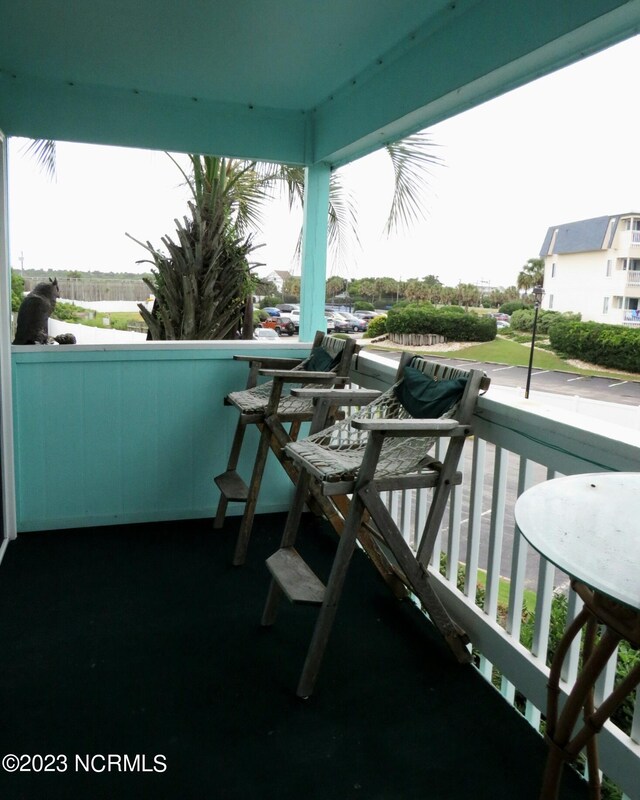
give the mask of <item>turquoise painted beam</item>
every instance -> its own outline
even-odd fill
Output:
[[[294,164],[305,164],[308,115],[300,111],[272,109],[257,106],[215,102],[210,100],[78,84],[38,80],[25,76],[11,76],[0,70],[0,127],[7,135],[184,152],[216,154]]]
[[[305,178],[304,211],[302,253],[301,302],[300,340],[310,342],[317,330],[324,330],[326,325],[324,312],[326,277],[327,247],[327,235],[330,177],[331,173],[330,166],[321,162],[306,169]]]
[[[440,121],[633,35],[640,31],[640,0],[538,0],[534,3],[508,0],[461,0],[446,9],[338,90],[314,111],[314,160],[330,162],[333,166],[350,161],[402,137]]]

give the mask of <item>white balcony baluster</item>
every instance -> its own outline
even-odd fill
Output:
[[[513,539],[506,533],[513,524],[513,499],[533,483],[567,474],[605,470],[637,470],[640,462],[640,446],[631,435],[615,441],[602,435],[555,422],[553,418],[511,408],[481,397],[476,418],[476,436],[467,446],[465,476],[462,485],[453,488],[448,516],[434,548],[431,569],[436,588],[445,599],[452,614],[469,634],[478,657],[478,670],[490,681],[498,669],[503,695],[514,704],[516,693],[525,697],[525,718],[539,730],[546,704],[547,660],[554,593],[563,591],[568,597],[567,626],[581,609],[583,603],[569,587],[569,578],[540,557],[535,588],[535,618],[531,651],[519,643],[527,561],[537,557],[515,529]],[[599,735],[602,771],[620,786],[628,800],[640,800],[640,710],[636,705],[630,737],[608,722]],[[423,489],[412,498],[412,525],[406,526],[406,510],[397,505],[397,520],[413,547],[423,526],[430,493]],[[566,692],[575,680],[580,656],[580,641],[573,642],[564,665],[560,691]],[[484,607],[476,605],[478,570],[486,559],[487,573]],[[596,690],[599,698],[615,678],[616,658],[612,658]],[[510,588],[507,609],[499,607],[499,590],[506,580]],[[457,587],[458,559],[465,559],[465,580],[462,592]],[[440,574],[440,552],[447,554],[445,575]],[[517,479],[510,468],[516,457],[520,459]],[[462,520],[467,508],[468,520]]]

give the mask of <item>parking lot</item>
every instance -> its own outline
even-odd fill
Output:
[[[579,396],[607,402],[629,405],[640,405],[640,378],[623,380],[616,378],[583,376],[568,372],[544,370],[533,368],[531,376],[531,391],[540,391],[572,396]],[[460,367],[481,369],[487,373],[494,385],[525,389],[528,368],[494,363],[473,361],[452,356],[437,356],[428,354],[429,359]],[[399,360],[401,351],[385,351],[385,355],[394,360]],[[298,341],[298,336],[282,336],[282,341],[287,342]],[[362,339],[362,333],[353,333],[351,338]]]
[[[622,380],[615,378],[582,376],[567,372],[532,369],[530,390],[542,391],[568,395],[577,395],[607,402],[631,405],[640,405],[640,380]],[[443,357],[428,355],[430,359],[455,366],[482,369],[491,378],[492,384],[514,388],[525,388],[527,379],[527,368],[492,363],[472,361],[453,357]],[[389,351],[388,356],[399,359],[401,353]]]

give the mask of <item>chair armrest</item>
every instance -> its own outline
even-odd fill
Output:
[[[286,369],[290,366],[292,368],[303,362],[306,359],[302,358],[297,358],[279,357],[252,355],[243,355],[237,354],[233,356],[233,360],[263,364],[274,369]]]
[[[259,374],[263,376],[281,380],[284,382],[289,382],[306,384],[309,383],[318,383],[343,384],[350,379],[346,376],[339,376],[332,372],[318,372],[302,370],[297,371],[289,370],[267,369],[260,369]]]
[[[417,437],[440,436],[468,436],[472,430],[470,426],[461,425],[457,420],[449,419],[444,420],[408,419],[381,419],[365,420],[355,419],[350,422],[358,430],[382,432],[386,435],[395,436],[410,436]]]
[[[379,397],[382,392],[376,390],[360,389],[334,389],[308,388],[295,388],[290,391],[293,396],[310,399],[315,401],[326,400],[344,405],[365,405],[373,401]]]

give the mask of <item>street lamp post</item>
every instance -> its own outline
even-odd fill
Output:
[[[538,314],[544,292],[543,286],[535,286],[532,291],[535,299],[534,309],[534,319],[533,324],[531,346],[525,393],[524,395],[525,399],[529,398],[530,383],[533,363],[535,341],[537,326]]]

